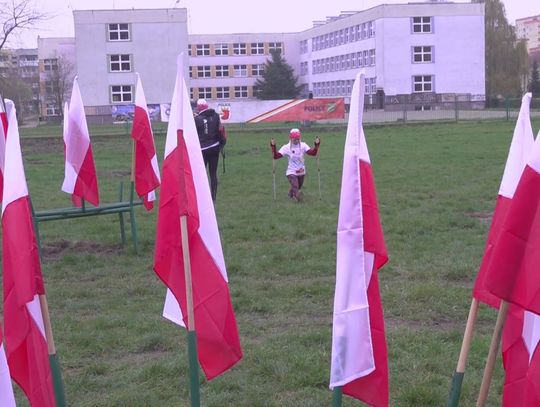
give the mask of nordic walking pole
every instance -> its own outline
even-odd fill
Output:
[[[501,340],[503,328],[507,317],[509,305],[507,301],[501,300],[498,314],[492,338],[481,385],[476,407],[485,407],[493,374],[494,367]]]
[[[316,162],[317,160],[317,164],[318,182],[319,198],[320,200],[322,199],[321,190],[321,183],[320,170],[319,155],[319,151],[317,151]]]
[[[276,198],[276,186],[275,169],[275,164],[276,160],[274,159],[272,159],[272,167],[273,185],[273,199],[275,202]]]
[[[180,218],[181,224],[181,235],[183,256],[185,277],[188,321],[188,348],[189,366],[190,388],[190,393],[191,407],[200,407],[199,368],[197,354],[197,348],[195,324],[194,313],[192,280],[190,259],[187,224],[187,216],[183,214]]]
[[[479,303],[477,299],[473,297],[471,304],[467,321],[460,353],[457,365],[456,371],[453,376],[451,388],[446,407],[458,407],[463,379],[464,377],[467,359],[474,331],[474,327],[476,320],[478,311]]]
[[[56,403],[57,407],[66,407],[65,395],[64,388],[59,361],[56,352],[50,319],[46,295],[43,294],[39,296],[41,310],[45,331],[48,349],[49,358],[49,362],[53,379],[53,385]]]

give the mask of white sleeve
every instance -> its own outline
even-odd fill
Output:
[[[290,155],[289,152],[288,144],[285,144],[280,148],[278,152],[282,155],[284,156],[288,156]]]
[[[310,151],[310,146],[306,143],[302,142],[302,150],[305,154],[309,149]]]

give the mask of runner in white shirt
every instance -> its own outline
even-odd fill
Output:
[[[319,137],[316,137],[313,148],[301,141],[301,134],[300,130],[295,128],[291,130],[289,135],[290,141],[279,149],[279,153],[276,149],[276,141],[272,138],[270,143],[274,159],[278,159],[284,156],[288,157],[288,166],[286,171],[286,175],[290,183],[291,187],[289,191],[289,197],[296,201],[301,201],[303,196],[301,190],[306,172],[304,162],[304,158],[305,154],[316,156],[320,145],[320,141]]]

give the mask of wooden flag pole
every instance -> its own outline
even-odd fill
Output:
[[[493,374],[494,367],[502,336],[502,333],[507,316],[509,306],[508,302],[501,300],[498,314],[492,338],[481,385],[476,407],[485,407]]]
[[[342,386],[336,386],[338,387],[334,387],[332,394],[332,407],[341,407],[342,405]]]
[[[479,303],[477,299],[473,297],[471,304],[465,330],[462,345],[456,369],[453,378],[449,397],[446,406],[449,407],[458,407],[463,379],[465,372],[467,359],[471,344],[474,331],[474,327],[477,317]]]
[[[53,379],[53,383],[56,403],[57,407],[66,407],[65,395],[64,388],[59,361],[56,352],[50,319],[46,295],[39,295],[40,306],[45,330],[45,331],[48,348],[49,362]]]
[[[180,216],[181,235],[183,256],[185,279],[187,307],[188,319],[187,323],[188,335],[188,348],[191,404],[192,407],[200,407],[199,368],[197,354],[197,348],[195,324],[194,314],[193,295],[191,268],[190,260],[188,236],[187,221],[186,215]]]

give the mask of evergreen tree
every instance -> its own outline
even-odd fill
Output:
[[[517,38],[514,27],[509,24],[506,18],[504,6],[500,0],[485,0],[485,24],[486,78],[486,94],[488,98],[492,98],[500,96],[519,96],[522,91],[522,76],[528,72],[528,66],[526,50],[521,41],[517,41]]]
[[[262,79],[258,79],[255,84],[256,93],[256,97],[263,100],[270,100],[289,99],[296,98],[300,91],[301,87],[297,85],[297,77],[294,76],[294,69],[284,60],[279,49],[274,49],[270,51],[272,59],[266,61],[262,75]]]
[[[536,60],[533,63],[533,64],[530,81],[529,82],[528,91],[533,93],[534,96],[540,96],[540,76],[538,68],[538,64]]]

